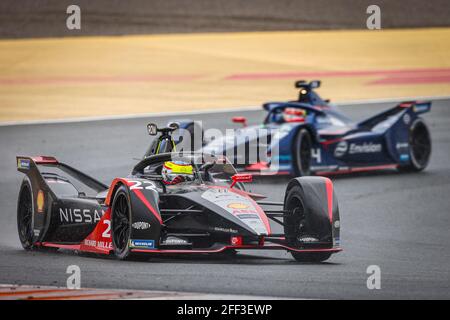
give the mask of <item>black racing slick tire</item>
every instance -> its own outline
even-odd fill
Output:
[[[34,248],[33,243],[33,229],[32,225],[33,209],[33,199],[31,185],[28,179],[24,179],[21,185],[18,199],[17,212],[17,223],[19,239],[23,248],[26,250],[31,250]]]
[[[311,168],[310,170],[311,165],[312,149],[312,138],[310,133],[307,129],[303,128],[298,131],[298,132],[295,138],[294,143],[293,149],[294,171],[297,176],[307,176],[311,174]]]
[[[304,194],[302,191],[300,186],[296,185],[287,190],[284,205],[284,210],[288,212],[286,217],[284,219],[284,231],[287,243],[291,247],[295,248],[304,247],[304,240],[308,238],[311,239],[318,240],[319,236],[314,229],[314,223],[311,217],[305,209],[305,203]],[[332,254],[328,252],[305,252],[291,251],[293,258],[299,262],[321,262],[327,260]]]
[[[421,171],[427,167],[431,154],[432,145],[431,144],[431,136],[428,128],[425,122],[421,118],[417,118],[412,124],[409,131],[410,162],[408,165],[399,167],[399,170],[405,172],[416,172]]]
[[[121,260],[126,260],[132,258],[130,246],[131,226],[131,203],[128,190],[125,186],[121,186],[115,193],[111,210],[111,232],[114,255]]]

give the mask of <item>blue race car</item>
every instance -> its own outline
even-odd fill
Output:
[[[313,90],[320,86],[320,81],[307,82],[302,80],[296,82],[296,87],[300,90],[298,100],[286,102],[269,102],[262,105],[267,114],[262,125],[248,126],[245,117],[234,117],[232,122],[244,124],[242,128],[235,130],[233,135],[227,134],[220,137],[208,137],[208,131],[204,132],[196,128],[200,124],[191,120],[180,120],[175,122],[192,135],[196,132],[202,132],[202,151],[215,154],[223,154],[233,161],[237,169],[258,174],[288,174],[296,176],[336,174],[395,168],[401,171],[421,171],[427,166],[431,153],[431,139],[429,129],[420,115],[431,110],[431,102],[410,101],[401,103],[396,106],[360,122],[354,122],[331,105],[328,100],[324,100]],[[266,148],[264,152],[260,152],[262,147]],[[254,153],[259,155],[251,159]]]

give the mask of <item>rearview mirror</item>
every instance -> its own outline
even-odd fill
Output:
[[[149,123],[147,126],[148,134],[153,136],[157,135],[157,125],[153,123]]]
[[[179,128],[179,124],[176,122],[172,122],[168,124],[168,127],[173,129],[174,130],[180,129]]]
[[[312,81],[311,81],[309,85],[310,85],[310,88],[319,88],[321,84],[321,81],[319,80],[314,80]]]
[[[235,123],[242,123],[245,128],[247,125],[247,121],[246,117],[236,116],[237,117],[233,117],[232,120]]]
[[[231,188],[233,188],[236,183],[239,182],[245,183],[252,182],[253,178],[254,177],[250,174],[234,174],[231,178],[233,182],[232,183],[230,187]]]

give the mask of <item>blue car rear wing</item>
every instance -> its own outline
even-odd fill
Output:
[[[415,113],[420,114],[428,112],[431,110],[431,101],[411,101],[407,102],[403,102],[396,107],[405,108],[411,108]]]
[[[389,117],[399,113],[406,109],[410,109],[417,114],[420,114],[431,111],[431,101],[406,101],[408,102],[403,102],[392,108],[384,111],[360,122],[358,125],[359,128],[368,128],[373,127],[382,121],[386,120]]]

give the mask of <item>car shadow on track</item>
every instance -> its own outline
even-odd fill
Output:
[[[31,259],[51,259],[49,260],[77,257],[81,259],[88,259],[93,261],[98,260],[121,263],[125,264],[130,263],[147,263],[162,264],[166,263],[175,264],[191,264],[212,265],[216,264],[239,265],[264,265],[268,266],[273,265],[321,265],[326,266],[341,265],[341,263],[334,262],[332,257],[330,261],[314,263],[303,263],[296,261],[288,255],[284,257],[276,257],[272,256],[243,253],[239,253],[232,255],[223,253],[205,254],[186,254],[182,255],[168,254],[155,254],[139,256],[135,259],[124,261],[117,260],[113,254],[107,255],[85,252],[81,252],[63,249],[52,251],[43,251],[39,250],[33,251],[25,251],[21,249],[15,248],[12,250],[8,250],[9,254],[15,256],[28,257]]]
[[[333,262],[311,263],[300,263],[288,257],[275,257],[250,255],[237,253],[236,255],[219,254],[189,254],[188,255],[154,254],[146,256],[140,256],[126,262],[145,263],[156,263],[191,264],[218,264],[241,265],[315,265],[341,265],[338,263]],[[98,255],[87,253],[79,253],[80,256],[103,259],[116,260],[113,255],[108,256]]]

